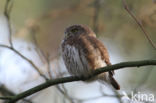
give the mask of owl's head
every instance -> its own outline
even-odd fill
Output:
[[[69,38],[70,37],[78,36],[83,35],[87,35],[96,37],[95,33],[88,27],[85,25],[71,25],[73,26],[68,26],[70,27],[66,28],[65,33],[65,39]]]

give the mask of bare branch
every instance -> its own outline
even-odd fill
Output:
[[[42,58],[45,62],[46,60],[47,67],[47,71],[50,79],[53,79],[55,77],[51,74],[53,74],[51,69],[50,62],[50,57],[48,53],[46,54],[43,52],[38,43],[36,37],[36,31],[37,33],[36,29],[34,29],[32,28],[34,27],[30,28],[32,34],[32,38],[35,45],[36,46],[36,50],[42,61]],[[66,89],[65,87],[63,91],[62,87],[61,89],[59,85],[57,85],[55,86],[60,93],[72,103],[73,103],[73,99],[70,97],[66,91]],[[63,87],[65,86],[63,85],[62,85]]]
[[[67,89],[65,88],[64,84],[61,84],[61,85],[56,85],[55,87],[57,88],[60,93],[67,99],[70,101],[70,103],[74,103],[74,99],[68,94]],[[52,74],[50,68],[49,68],[49,74],[51,79],[53,79],[52,75],[51,75]],[[59,75],[57,75],[57,73],[56,73],[56,77],[59,77],[62,76],[62,73],[61,72],[59,72]],[[60,86],[62,86],[62,88]],[[61,69],[60,69],[61,70]],[[63,88],[63,89],[62,89]]]
[[[148,40],[150,44],[151,44],[154,49],[156,49],[156,46],[152,40],[149,36],[149,35],[144,28],[141,23],[137,18],[130,10],[125,0],[122,0],[123,4],[123,5],[125,9],[135,21],[139,26],[145,35],[145,36]]]
[[[100,0],[94,0],[94,9],[93,22],[93,28],[95,33],[98,34],[99,33],[99,29],[98,31],[99,28],[98,25],[98,21],[100,9],[101,4],[100,6]]]
[[[36,48],[35,48],[37,53],[38,53],[39,56],[42,61],[42,62],[47,61],[47,55],[45,55],[45,54],[41,48],[40,47],[37,41],[36,36],[36,35],[38,31],[36,30],[39,30],[35,28],[38,28],[36,25],[30,28],[30,29],[32,36],[33,43],[35,44]]]
[[[1,100],[11,100],[11,97],[10,96],[6,96],[4,97],[0,97]]]
[[[119,103],[123,103],[121,98],[122,96],[117,92],[119,91],[114,90],[113,91],[116,95],[117,100],[118,98]]]
[[[26,97],[31,95],[42,90],[51,86],[57,85],[63,83],[78,81],[83,81],[91,78],[101,73],[110,71],[115,70],[121,69],[127,67],[139,67],[143,66],[156,65],[156,60],[143,60],[141,61],[125,62],[120,63],[105,67],[97,69],[88,77],[87,78],[85,77],[71,76],[67,77],[57,78],[52,80],[48,80],[44,83],[37,86],[28,90],[17,95],[12,98],[8,103],[14,103],[19,100]]]
[[[10,15],[13,5],[13,0],[6,0],[4,11],[4,14],[7,20],[7,23],[9,31],[9,42],[11,47],[13,47],[12,38],[12,33],[10,19]]]
[[[46,62],[47,66],[48,74],[51,80],[52,79],[54,78],[52,74],[53,74],[51,70],[50,62],[50,58],[48,57],[50,57],[48,53],[47,54],[47,55],[43,52],[41,48],[40,48],[35,35],[36,33],[36,31],[34,30],[32,30],[32,37],[34,44],[35,44],[37,53],[39,54],[41,59],[42,59],[43,56],[43,58]],[[62,85],[63,89],[59,87],[61,86],[57,85],[55,86],[62,95],[64,95],[64,97],[68,99],[71,103],[73,103],[73,99],[69,96],[66,89],[62,83]]]
[[[40,75],[46,80],[47,80],[47,77],[44,75],[43,74],[37,66],[29,59],[23,55],[13,47],[12,38],[11,24],[10,21],[10,13],[12,9],[13,5],[13,0],[6,0],[6,2],[4,10],[4,15],[6,16],[8,23],[7,23],[9,30],[9,40],[10,46],[5,45],[1,45],[0,43],[0,47],[3,47],[9,49],[13,51],[22,58],[28,62],[31,66],[35,68],[35,69],[39,74]]]
[[[1,94],[5,97],[0,97],[1,100],[7,100],[5,101],[11,100],[12,97],[16,95],[16,94],[9,90],[3,85],[1,87],[0,85],[0,90]],[[22,100],[28,103],[33,103],[33,102],[27,99],[24,99]]]
[[[14,48],[9,46],[0,44],[0,47],[6,48],[11,50],[21,57],[22,58],[28,62],[31,66],[35,68],[35,69],[39,74],[40,75],[47,80],[47,77],[44,75],[43,74],[37,66],[29,59],[23,55],[18,51]]]

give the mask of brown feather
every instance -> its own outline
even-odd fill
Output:
[[[81,75],[85,76],[90,74],[93,70],[103,67],[107,65],[111,65],[109,58],[109,55],[107,50],[101,41],[98,40],[93,32],[88,27],[81,25],[74,25],[71,29],[76,28],[83,28],[85,29],[81,29],[81,34],[71,35],[63,41],[62,45],[62,49],[63,53],[66,53],[64,57],[64,60],[68,70],[71,74],[77,75]],[[120,87],[116,80],[113,77],[114,71],[108,71],[110,72],[106,72],[99,75],[98,78],[99,79],[106,81],[107,81],[112,84],[112,86],[116,89],[120,89]],[[71,47],[71,48],[75,48],[74,51],[69,51],[65,49],[67,49],[67,45]],[[79,60],[75,60],[74,55],[72,55],[69,54],[75,54],[74,53],[75,51],[77,55],[76,55]],[[70,32],[70,27],[65,31]],[[76,69],[74,71],[72,65],[75,66]],[[81,69],[79,65],[79,64],[83,67]],[[82,32],[83,30],[87,30],[86,31]],[[80,62],[82,63],[78,63],[79,62]],[[70,57],[68,56],[70,55]]]

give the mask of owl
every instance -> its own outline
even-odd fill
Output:
[[[64,38],[61,45],[62,54],[63,60],[68,71],[71,75],[76,76],[82,76],[86,77],[90,75],[95,70],[99,68],[104,67],[108,65],[111,65],[109,58],[109,56],[107,50],[103,44],[102,42],[97,39],[95,34],[88,26],[84,25],[73,25],[67,28],[66,27]],[[100,74],[92,79],[93,80],[98,80],[104,83],[106,83],[110,84],[117,90],[121,89],[120,88],[119,84],[117,82],[114,78],[113,75],[114,75],[114,71],[111,71],[107,72]]]

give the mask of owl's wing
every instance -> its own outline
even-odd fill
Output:
[[[108,65],[112,65],[111,64],[109,60],[109,56],[107,50],[101,41],[100,41],[95,37],[91,36],[87,36],[81,35],[81,36],[73,38],[69,38],[69,39],[63,42],[62,47],[63,51],[69,51],[71,52],[67,54],[71,54],[75,53],[75,55],[72,55],[74,56],[69,58],[73,58],[73,61],[75,57],[76,59],[76,55],[77,53],[80,57],[81,58],[79,59],[84,58],[87,60],[87,64],[86,63],[84,64],[89,66],[86,66],[92,68],[90,69],[95,69],[103,67]],[[73,48],[75,49],[70,50],[67,47]],[[82,59],[81,61],[82,61],[83,64],[84,62],[86,60]],[[113,72],[114,71],[110,72],[113,76]],[[68,57],[70,56],[66,56],[66,58]],[[63,52],[66,53],[68,52]],[[82,60],[84,60],[83,62]],[[66,49],[65,48],[66,46]]]
[[[104,45],[99,40],[94,37],[90,36],[80,36],[78,37],[69,39],[63,42],[62,47],[63,55],[65,63],[70,74],[71,73],[73,75],[85,75],[90,73],[91,69],[97,69],[101,67],[103,67],[107,65],[111,65],[110,61],[109,60],[109,56],[107,51]],[[107,80],[107,75],[102,75],[103,80],[106,80],[110,82],[115,89],[120,89],[120,87],[116,80],[114,79],[113,75],[113,71],[110,71],[109,73],[109,77]],[[108,74],[106,73],[105,73],[103,74]],[[74,66],[74,70],[73,68]]]
[[[88,63],[93,67],[91,68],[95,69],[106,66],[107,65],[111,65],[109,58],[109,55],[107,50],[101,41],[99,41],[96,37],[90,36],[81,36],[78,41],[78,43],[79,45],[77,46],[81,46],[82,50],[82,51],[86,57],[88,61]],[[111,73],[113,76],[114,72],[115,71],[110,71],[110,75]]]
[[[81,46],[84,49],[83,52],[86,56],[88,60],[89,63],[90,61],[90,65],[91,65],[93,69],[95,69],[106,66],[107,65],[111,65],[109,58],[109,55],[106,48],[105,47],[102,42],[101,42],[96,38],[92,36],[88,36],[86,37],[80,37],[82,38],[78,41],[81,41],[78,43],[82,43]],[[103,75],[102,78],[100,77],[103,81],[103,79],[111,83],[114,88],[118,90],[120,89],[120,85],[118,83],[114,78],[113,76],[114,72],[115,71],[109,71],[109,79],[107,79],[107,78],[106,75]],[[104,79],[105,77],[106,77],[106,79]]]

